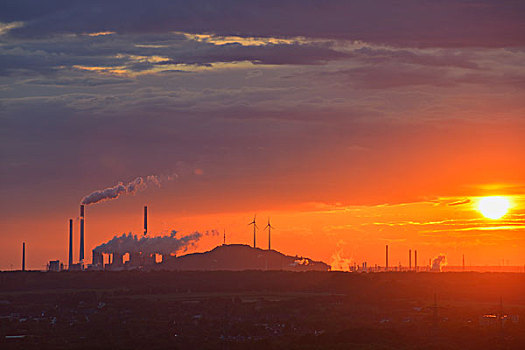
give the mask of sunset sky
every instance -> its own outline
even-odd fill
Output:
[[[78,216],[80,200],[94,191],[154,175],[160,179],[160,185],[150,182],[136,193],[86,206],[86,256],[91,262],[91,249],[119,233],[142,233],[142,207],[149,206],[151,235],[160,235],[175,230],[185,233],[226,230],[227,243],[251,244],[253,238],[250,223],[257,212],[259,247],[267,248],[266,221],[272,217],[272,248],[291,255],[302,255],[343,267],[354,261],[384,265],[384,244],[391,246],[391,264],[408,264],[408,249],[417,249],[421,266],[438,254],[446,254],[449,265],[460,265],[463,253],[469,265],[525,265],[525,2],[519,0],[467,1],[269,1],[196,0],[188,1],[15,1],[0,2],[0,60],[1,176],[0,269],[20,269],[22,241],[27,243],[27,268],[42,270],[50,259],[67,262],[68,220]],[[511,206],[501,219],[486,219],[476,207],[484,196],[504,196]],[[193,250],[204,251],[222,243],[222,236],[205,236]],[[78,259],[78,221],[75,225],[75,259]]]

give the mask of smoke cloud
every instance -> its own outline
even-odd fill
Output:
[[[145,178],[141,177],[138,177],[134,180],[126,184],[120,182],[116,185],[105,189],[96,191],[86,196],[81,200],[81,204],[89,205],[108,200],[116,199],[125,194],[134,194],[138,191],[143,190],[150,184],[154,184],[160,187],[160,181],[158,177],[153,175],[150,175]]]
[[[432,260],[432,265],[431,269],[432,271],[441,272],[442,268],[442,267],[446,265],[446,256],[444,255],[439,255]]]
[[[139,191],[145,190],[148,186],[152,184],[160,187],[162,182],[176,180],[181,176],[194,175],[199,176],[203,174],[203,170],[186,164],[182,162],[177,162],[175,166],[175,172],[173,172],[168,175],[151,175],[144,177],[138,177],[132,181],[126,184],[120,181],[117,185],[100,190],[95,191],[87,195],[81,200],[81,204],[88,205],[119,198],[121,195],[134,194]]]
[[[94,249],[98,253],[119,253],[121,254],[142,252],[146,254],[162,254],[167,255],[172,253],[183,252],[187,251],[190,247],[195,247],[198,241],[205,236],[215,236],[219,234],[216,230],[207,231],[203,233],[198,232],[194,232],[185,236],[178,237],[178,232],[173,229],[169,235],[152,237],[146,236],[139,237],[131,233],[127,234],[117,235],[107,242],[100,245]]]
[[[354,261],[350,258],[348,258],[344,257],[344,253],[342,248],[341,248],[339,243],[338,242],[337,249],[332,255],[330,264],[332,272],[333,271],[350,271],[350,267]]]

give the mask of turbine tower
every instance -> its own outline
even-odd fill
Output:
[[[248,224],[249,225],[253,225],[253,236],[254,240],[253,247],[256,248],[256,231],[257,227],[256,222],[256,214],[254,214],[254,216],[253,221]]]
[[[270,218],[268,218],[268,223],[266,227],[265,226],[265,230],[267,227],[268,231],[268,250],[271,250],[271,230],[273,227],[270,222]]]

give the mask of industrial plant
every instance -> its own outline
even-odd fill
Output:
[[[83,271],[88,270],[103,271],[142,270],[146,271],[159,270],[228,270],[232,271],[253,270],[323,271],[338,270],[358,273],[400,271],[419,272],[465,271],[465,258],[463,254],[463,265],[447,267],[446,255],[440,254],[424,264],[418,264],[418,250],[408,249],[408,265],[392,264],[389,259],[389,245],[385,245],[384,265],[369,265],[367,261],[359,262],[342,258],[338,260],[334,258],[330,265],[320,261],[315,261],[306,257],[285,255],[271,248],[271,235],[273,227],[269,219],[264,229],[268,231],[268,245],[266,250],[256,246],[257,224],[256,215],[248,225],[253,227],[253,246],[242,244],[226,244],[225,235],[223,244],[207,252],[185,254],[192,248],[196,248],[198,241],[204,236],[219,236],[218,231],[195,232],[183,235],[174,230],[163,236],[151,236],[148,231],[148,206],[143,207],[143,235],[126,234],[118,235],[93,249],[91,263],[85,260],[85,235],[86,205],[116,199],[125,194],[133,194],[151,184],[160,185],[160,179],[152,175],[144,178],[140,177],[126,184],[123,183],[87,194],[81,201],[78,219],[79,225],[79,248],[78,259],[75,263],[73,254],[74,228],[74,219],[69,219],[69,238],[68,263],[65,264],[58,260],[50,260],[47,265],[47,271]],[[25,271],[26,242],[23,242],[22,253],[22,271]],[[469,266],[469,271],[475,271],[476,267]]]
[[[47,265],[47,270],[54,272],[66,270],[70,271],[101,270],[113,271],[134,270],[150,271],[155,270],[229,270],[234,271],[251,270],[330,271],[334,267],[323,262],[300,256],[289,256],[271,249],[271,232],[273,228],[269,219],[265,227],[268,231],[268,249],[261,249],[256,246],[257,225],[255,216],[249,225],[253,226],[253,246],[242,244],[227,244],[224,236],[224,243],[207,252],[184,254],[191,248],[195,248],[199,240],[204,236],[219,236],[218,231],[194,232],[183,236],[175,230],[164,236],[150,236],[148,230],[148,206],[143,207],[143,234],[139,236],[131,233],[118,235],[93,249],[91,263],[85,260],[85,203],[91,204],[106,198],[117,198],[119,191],[134,191],[143,181],[135,180],[132,187],[129,183],[121,189],[116,187],[96,192],[85,197],[80,205],[79,226],[79,249],[78,262],[74,261],[73,252],[74,230],[74,219],[69,219],[69,241],[67,266],[58,260],[50,260]],[[381,272],[388,271],[441,272],[446,264],[446,255],[439,255],[422,266],[418,265],[418,250],[408,249],[408,266],[389,264],[389,246],[385,245],[385,266],[376,265],[371,266],[365,261],[361,263],[345,261],[337,264],[339,270],[354,272]],[[25,241],[22,253],[22,270],[25,271]],[[461,270],[465,270],[464,256]]]
[[[79,220],[80,225],[79,252],[78,262],[74,262],[73,253],[73,219],[69,219],[69,245],[68,262],[67,267],[58,260],[50,260],[46,270],[55,272],[65,270],[73,271],[98,270],[120,271],[125,270],[142,270],[146,271],[157,270],[229,270],[233,271],[252,270],[330,271],[330,266],[323,262],[300,256],[288,256],[277,251],[271,249],[271,231],[272,227],[269,219],[267,224],[268,234],[268,249],[261,249],[256,246],[256,218],[250,223],[254,230],[254,243],[253,247],[241,244],[223,244],[207,252],[177,255],[186,252],[190,248],[194,248],[199,240],[204,236],[216,236],[220,234],[216,231],[196,232],[181,236],[177,231],[173,230],[170,234],[162,236],[149,236],[148,231],[148,207],[144,206],[143,216],[144,230],[140,237],[131,233],[127,234],[117,235],[107,242],[101,244],[92,250],[92,259],[90,264],[85,262],[85,204],[81,204]],[[82,202],[90,203],[86,199]],[[90,200],[95,196],[90,195]]]

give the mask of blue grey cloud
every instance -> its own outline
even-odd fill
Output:
[[[146,2],[135,0],[105,1],[19,1],[3,1],[0,10],[0,19],[4,22],[23,21],[27,25],[12,31],[12,35],[23,37],[43,36],[56,34],[107,31],[115,31],[119,33],[163,33],[171,31],[182,31],[194,33],[211,33],[223,35],[240,35],[282,37],[299,36],[322,38],[357,40],[399,46],[426,47],[497,47],[522,46],[525,41],[525,4],[519,0],[478,0],[464,1],[448,0],[436,2],[412,0],[394,2],[386,0],[361,2],[349,1],[260,0],[256,1],[234,0],[215,1],[211,0],[155,0]]]

